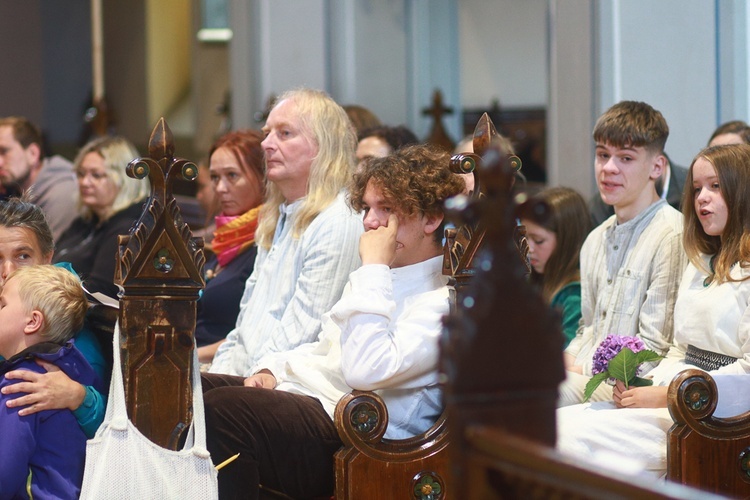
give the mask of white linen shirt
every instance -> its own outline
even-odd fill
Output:
[[[350,272],[360,266],[359,239],[363,231],[362,215],[353,211],[347,204],[343,191],[331,205],[318,215],[298,238],[293,237],[293,228],[302,200],[279,206],[280,216],[270,250],[259,248],[253,272],[246,283],[235,328],[228,334],[225,342],[219,347],[209,372],[249,377],[253,373],[252,366],[267,353],[287,351],[305,343],[313,342],[320,332],[321,318],[340,298]]]
[[[592,376],[592,358],[596,349],[608,334],[626,335],[639,337],[647,348],[663,355],[667,353],[673,338],[673,312],[681,277],[687,263],[681,240],[682,234],[682,215],[663,200],[658,200],[636,217],[622,224],[617,224],[615,214],[593,230],[583,244],[580,255],[582,320],[578,332],[564,352],[576,357],[575,365],[582,365],[583,375]]]
[[[701,369],[684,361],[688,345],[707,351],[735,357],[736,361],[711,372],[713,374],[750,374],[750,278],[750,267],[743,268],[739,264],[735,264],[730,273],[731,277],[742,281],[728,281],[718,285],[714,280],[708,287],[704,286],[706,273],[689,264],[684,274],[675,308],[675,335],[674,344],[667,356],[651,373],[656,385],[669,385],[676,374],[685,369]],[[708,270],[708,256],[702,256],[703,266]]]
[[[449,312],[449,290],[446,277],[442,275],[442,257],[436,257],[426,261],[401,268],[391,269],[384,265],[366,265],[351,274],[349,283],[341,299],[323,319],[323,327],[317,342],[301,346],[291,351],[268,354],[253,368],[254,373],[264,368],[270,370],[278,381],[276,389],[318,398],[332,420],[338,400],[352,388],[362,390],[375,390],[384,400],[388,408],[389,425],[384,437],[391,439],[402,439],[425,432],[437,419],[442,411],[438,381],[439,338],[442,330],[442,317]]]

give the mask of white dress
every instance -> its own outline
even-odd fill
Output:
[[[653,376],[655,385],[668,385],[677,373],[688,368],[698,368],[684,362],[688,344],[703,350],[735,357],[737,361],[709,373],[750,374],[750,280],[704,286],[705,274],[690,263],[683,276],[674,310],[675,340],[667,356],[649,375]],[[673,423],[667,408],[650,409],[642,408],[617,409],[612,401],[574,405],[557,409],[558,451],[599,468],[604,466],[628,473],[644,470],[662,476],[666,470],[666,433]],[[738,278],[750,276],[750,269],[735,265],[731,272],[732,277]]]

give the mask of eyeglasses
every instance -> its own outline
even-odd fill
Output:
[[[89,176],[95,181],[101,181],[108,178],[107,173],[102,171],[90,171],[76,170],[76,177],[80,180],[82,180]]]

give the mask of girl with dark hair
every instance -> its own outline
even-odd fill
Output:
[[[530,207],[542,201],[546,204],[547,210],[541,214],[528,209],[522,210],[521,222],[526,228],[527,239],[529,246],[529,262],[532,268],[530,280],[540,291],[544,300],[561,313],[564,348],[575,336],[581,316],[581,295],[579,261],[580,249],[590,230],[590,215],[585,201],[581,195],[573,189],[564,187],[555,187],[544,190],[532,197]]]

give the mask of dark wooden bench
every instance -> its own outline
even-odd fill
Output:
[[[668,433],[668,466],[667,477],[672,481],[712,492],[739,498],[750,498],[750,411],[727,419],[714,416],[717,407],[719,392],[713,378],[707,372],[692,369],[679,373],[670,384],[668,396],[670,412],[675,423]]]
[[[336,409],[336,423],[345,446],[336,455],[336,498],[482,499],[487,498],[708,498],[710,494],[670,482],[633,481],[583,469],[554,451],[557,386],[563,377],[559,319],[526,283],[526,268],[518,258],[524,251],[523,236],[515,221],[515,204],[510,192],[513,174],[507,157],[491,145],[491,123],[484,123],[487,132],[475,147],[480,154],[455,158],[454,168],[477,167],[482,193],[455,207],[457,226],[449,235],[445,269],[456,280],[456,305],[446,323],[441,360],[446,408],[442,417],[425,434],[403,441],[383,440],[388,411],[375,394],[355,392],[343,398]],[[138,427],[157,444],[174,449],[192,419],[190,375],[196,302],[201,287],[202,247],[182,219],[170,187],[176,177],[194,178],[195,165],[175,157],[170,131],[162,119],[153,132],[149,148],[150,157],[131,162],[130,175],[149,178],[153,192],[134,230],[121,238],[116,282],[123,286],[120,314],[123,360],[129,415]],[[670,409],[676,422],[669,439],[669,479],[709,490],[748,497],[747,448],[750,444],[750,414],[723,420],[712,416],[716,394],[708,375],[690,372],[679,375],[670,388]],[[732,480],[716,483],[726,475]]]
[[[425,433],[407,440],[388,440],[383,438],[388,424],[387,408],[376,393],[355,391],[342,398],[336,407],[335,423],[344,446],[336,455],[336,499],[426,498],[443,498],[450,495],[450,432],[446,413]],[[482,181],[477,170],[484,154],[491,150],[497,131],[486,113],[479,121],[474,133],[474,154],[458,154],[451,158],[451,169],[455,172],[475,175],[475,189],[471,196],[456,201],[451,210],[455,218],[455,226],[446,230],[443,273],[450,276],[454,289],[451,299],[454,326],[459,323],[457,303],[465,302],[470,281],[476,272],[475,261],[480,255],[484,238],[488,231],[492,232],[490,221],[470,216],[470,207],[484,196]],[[515,249],[512,257],[520,274],[526,272],[526,246],[523,231],[514,230],[507,242]],[[503,157],[502,161],[513,164],[516,169],[520,168],[520,159]],[[502,189],[510,190],[510,184]]]

